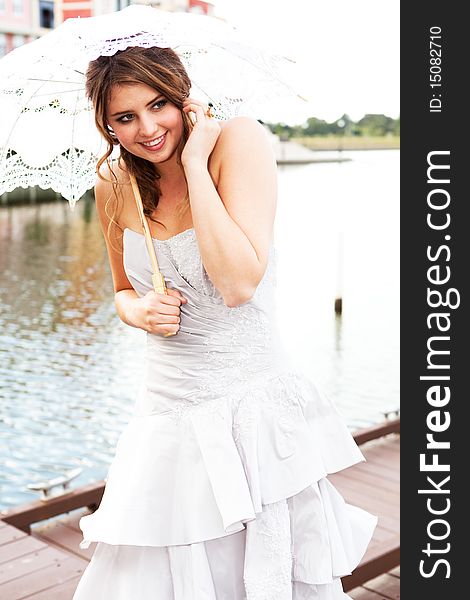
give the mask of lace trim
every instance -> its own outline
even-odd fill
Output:
[[[256,47],[251,40],[246,40],[236,29],[216,19],[188,13],[169,13],[148,6],[134,5],[117,12],[84,19],[70,19],[48,35],[18,49],[3,59],[0,68],[0,101],[3,114],[9,115],[4,130],[7,136],[1,154],[1,167],[5,180],[0,182],[0,194],[18,187],[35,185],[52,188],[74,203],[95,183],[95,165],[102,152],[95,138],[91,142],[85,139],[97,134],[91,115],[92,107],[85,94],[85,73],[89,62],[101,55],[112,55],[131,46],[149,47],[156,46],[173,48],[180,57],[192,82],[190,95],[212,103],[214,117],[227,120],[240,114],[262,119],[264,108],[272,105],[273,99],[285,97],[292,99],[298,97],[293,85],[297,87],[300,73],[294,72],[295,62]],[[64,144],[60,136],[47,136],[47,131],[62,132],[74,131],[82,134],[70,144],[66,152],[72,154],[85,152],[86,160],[63,160]],[[29,156],[44,154],[44,147],[49,160],[40,170],[36,169],[37,157]],[[31,153],[31,138],[25,134],[34,131],[38,140],[37,152]],[[10,133],[20,130],[14,145],[10,143],[14,136]],[[42,135],[43,125],[47,120],[46,133]],[[18,153],[22,159],[12,158]]]
[[[207,296],[221,298],[219,291],[215,288],[204,267],[200,255],[194,228],[190,228],[165,240],[156,240],[161,250],[175,265],[178,271],[185,281],[197,290]],[[275,248],[272,244],[269,253],[268,264],[265,273],[254,294],[254,298],[258,299],[266,293],[271,294],[271,288],[275,288],[277,283],[276,274],[276,269],[277,257]],[[229,309],[230,312],[235,309]]]
[[[0,183],[1,192],[9,192],[19,187],[25,188],[38,185],[41,189],[51,189],[69,199],[72,210],[76,202],[96,183],[96,164],[98,157],[94,153],[72,148],[54,158],[49,164],[42,166],[35,166],[27,164],[17,153],[11,150],[7,151],[2,163],[2,177]],[[0,148],[0,159],[3,154],[5,148]],[[71,172],[75,173],[74,177],[70,177]]]
[[[275,378],[264,383],[262,387],[264,393],[260,394],[258,387],[251,387],[233,403],[233,425],[232,430],[234,441],[240,450],[253,439],[254,431],[259,421],[259,413],[261,409],[270,416],[271,420],[279,434],[275,442],[280,456],[285,457],[291,455],[294,450],[295,446],[292,436],[296,424],[303,419],[302,405],[302,393],[298,383],[298,374],[293,371],[281,374]]]
[[[276,503],[265,505],[261,514],[256,515],[256,519],[247,523],[247,530],[244,580],[247,600],[288,600],[292,598],[292,563],[290,517],[287,503],[285,499]]]
[[[194,229],[188,229],[166,240],[157,240],[157,243],[162,251],[175,265],[182,278],[190,285],[198,291],[208,296],[221,296],[213,285],[208,276],[202,263],[198,247],[197,240]]]

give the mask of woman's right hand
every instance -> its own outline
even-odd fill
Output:
[[[149,291],[145,296],[136,299],[133,308],[133,320],[136,326],[152,334],[158,334],[163,336],[169,333],[173,335],[177,333],[180,327],[180,308],[181,304],[187,303],[187,300],[177,289],[167,288],[167,294],[156,293],[155,291]]]

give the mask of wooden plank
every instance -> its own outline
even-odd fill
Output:
[[[393,465],[387,466],[380,465],[372,462],[360,463],[353,466],[344,471],[340,471],[335,473],[329,474],[328,477],[331,481],[335,480],[339,480],[344,477],[346,481],[352,480],[356,481],[356,479],[360,481],[363,475],[369,476],[375,480],[375,485],[384,485],[384,481],[389,482],[387,486],[390,490],[399,493],[400,476],[397,468],[394,468]]]
[[[85,516],[92,513],[90,510],[82,507],[81,509],[77,509],[68,514],[63,517],[62,522],[66,524],[69,527],[81,533],[81,530],[79,526],[79,522],[82,516]]]
[[[377,448],[367,453],[367,461],[372,462],[379,465],[389,469],[397,468],[399,462],[400,454],[388,448]]]
[[[398,489],[400,482],[400,471],[398,465],[394,465],[390,456],[377,459],[378,460],[370,459],[364,466],[364,463],[357,465],[359,472],[371,472],[378,478],[387,479],[393,481],[396,490]]]
[[[400,417],[371,427],[360,430],[354,433],[354,439],[358,445],[362,445],[371,440],[379,438],[391,433],[400,433]]]
[[[33,528],[31,535],[49,544],[52,544],[60,548],[90,561],[96,546],[95,542],[90,545],[87,549],[81,549],[79,545],[83,538],[82,530],[77,530],[70,527],[59,519],[57,521],[38,528]]]
[[[29,533],[31,524],[40,521],[47,519],[84,506],[97,508],[104,492],[105,481],[98,481],[81,487],[59,496],[50,498],[46,500],[39,500],[20,506],[1,511],[0,516],[5,522],[10,524]]]
[[[355,600],[397,600],[399,597],[400,573],[400,566],[398,566],[387,573],[394,581],[392,585],[390,585],[390,580],[387,578],[381,580],[377,578],[369,582],[364,582],[362,586],[348,590],[348,596]],[[369,585],[375,589],[368,589]]]
[[[387,493],[386,491],[364,484],[359,485],[355,482],[349,479],[338,478],[334,480],[333,484],[347,501],[354,498],[356,503],[359,502],[361,506],[373,508],[375,510],[379,510],[381,514],[395,515],[399,517],[399,509],[398,504],[399,498],[398,494]]]
[[[361,471],[350,468],[335,474],[334,477],[340,477],[349,480],[349,479],[359,484],[365,483],[379,487],[392,493],[397,493],[397,482],[386,478],[376,474],[372,474],[369,472]]]
[[[398,600],[400,597],[400,580],[397,578],[392,576],[387,573],[385,573],[363,584],[363,587],[371,591],[377,592],[384,595],[392,600]]]
[[[390,480],[394,482],[399,483],[400,479],[400,475],[396,468],[390,467],[385,467],[381,465],[375,464],[372,462],[366,463],[362,462],[357,464],[352,468],[368,473],[376,474],[379,476]]]
[[[368,449],[376,446],[385,445],[390,446],[399,447],[401,438],[400,435],[392,435],[394,436],[389,436],[376,439],[369,442],[361,447],[361,451],[365,452],[364,451]]]
[[[41,549],[12,559],[0,565],[0,585],[27,574],[58,562],[63,558],[63,553],[55,548],[45,546]]]
[[[396,537],[398,531],[393,532],[387,529],[382,527],[378,524],[374,532],[373,539],[378,543],[384,542],[388,541],[393,538]]]
[[[31,536],[26,536],[11,543],[2,545],[0,548],[0,565],[15,558],[43,549],[46,545],[45,543],[37,539],[31,538]]]
[[[369,442],[361,447],[361,451],[363,451],[376,446],[383,445],[399,447],[401,438],[400,435],[393,435],[391,436],[383,437]]]
[[[81,576],[68,580],[68,581],[38,593],[28,596],[27,600],[72,600],[73,595],[78,585]]]
[[[376,542],[368,547],[363,558],[363,562],[367,563],[374,559],[377,555],[392,551],[398,547],[399,539],[399,535],[394,536],[385,542],[380,543]],[[381,573],[389,570],[398,564],[399,564],[399,560],[394,563],[394,564],[383,571]]]
[[[47,543],[52,542],[65,547],[77,547],[82,540],[82,535],[59,520],[55,521],[57,522],[50,523],[40,529],[40,537]],[[33,530],[32,535],[37,537],[38,531]]]
[[[363,587],[359,587],[354,589],[355,590],[348,591],[348,595],[354,600],[386,600],[382,594],[378,594]]]
[[[377,448],[385,447],[394,451],[399,451],[401,438],[398,436],[394,436],[392,437],[381,438],[370,442],[362,446],[361,447],[361,451],[364,455]]]
[[[61,560],[40,570],[29,573],[22,577],[10,581],[3,585],[1,589],[2,597],[11,600],[20,600],[40,591],[42,591],[77,577],[81,575],[88,563],[85,561],[76,557],[64,555]]]
[[[351,575],[342,578],[344,590],[347,591],[361,585],[395,567],[400,563],[400,557],[399,536],[374,548],[369,548],[360,564]]]
[[[400,436],[396,436],[398,437],[391,437],[385,438],[382,440],[378,440],[379,443],[383,441],[384,445],[386,444],[388,449],[395,453],[399,453],[400,452],[400,448],[401,440]]]
[[[337,488],[344,498],[346,502],[360,507],[381,517],[384,519],[383,526],[388,529],[392,526],[392,531],[396,530],[399,526],[400,510],[399,506],[392,504],[364,494],[356,488],[343,487],[338,484]]]
[[[26,536],[26,533],[15,528],[16,527],[3,527],[0,531],[0,545],[7,544],[22,538]]]
[[[380,459],[380,456],[385,454],[388,460],[391,461],[390,464],[393,464],[395,468],[399,469],[400,463],[400,448],[392,443],[388,445],[378,445],[368,451],[363,453],[367,459],[372,461],[376,459]]]
[[[379,447],[372,448],[368,451],[363,453],[366,459],[366,462],[382,465],[389,469],[391,468],[399,471],[400,456],[400,452],[395,450],[393,446],[383,446]]]
[[[361,481],[359,486],[357,482],[350,478],[345,478],[340,475],[334,479],[334,484],[340,491],[343,490],[346,494],[348,490],[358,492],[362,495],[375,498],[373,499],[378,502],[385,505],[397,506],[399,495],[399,489],[394,492],[381,489],[379,485],[371,485]]]

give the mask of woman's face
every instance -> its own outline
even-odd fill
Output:
[[[113,86],[107,109],[107,123],[113,130],[120,144],[131,153],[154,163],[161,163],[167,161],[174,156],[183,134],[183,120],[181,111],[161,94],[154,89],[144,84],[127,84]]]

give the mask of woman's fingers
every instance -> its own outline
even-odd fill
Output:
[[[161,306],[158,310],[158,314],[164,316],[168,315],[169,316],[179,315],[180,313],[180,308],[169,305],[161,305]]]
[[[188,112],[193,111],[196,115],[197,120],[201,120],[207,117],[208,106],[205,104],[193,101],[187,101],[183,107],[183,111]]]
[[[170,335],[174,335],[178,333],[180,327],[179,324],[173,325],[175,324],[166,324],[162,325],[158,325],[153,329],[149,332],[151,333],[160,335],[166,337]]]
[[[182,304],[187,302],[187,299],[181,296],[179,292],[170,288],[167,288],[168,294],[161,293],[157,293],[153,291],[149,292],[149,299],[147,303],[147,314],[150,315],[154,314],[167,315],[180,315],[180,307]]]
[[[188,300],[177,289],[167,288],[167,294],[159,293],[152,290],[148,292],[142,300],[144,308],[142,316],[142,328],[149,333],[163,335],[170,334],[175,335],[180,328],[181,316],[180,306]]]
[[[205,113],[203,107],[199,105],[191,103],[191,104],[186,105],[182,110],[188,113],[189,112],[194,112],[196,115],[196,121],[203,120],[205,116]]]
[[[150,332],[162,335],[169,334],[176,334],[179,330],[181,318],[180,315],[180,310],[179,306],[161,303],[158,308],[158,312],[152,312],[148,317],[148,323]]]
[[[180,316],[175,314],[168,314],[160,313],[159,312],[158,317],[154,317],[156,326],[157,325],[162,324],[175,324],[180,323]]]
[[[172,296],[176,298],[179,298],[182,302],[186,303],[187,302],[187,298],[184,297],[179,290],[167,287],[167,295]]]

